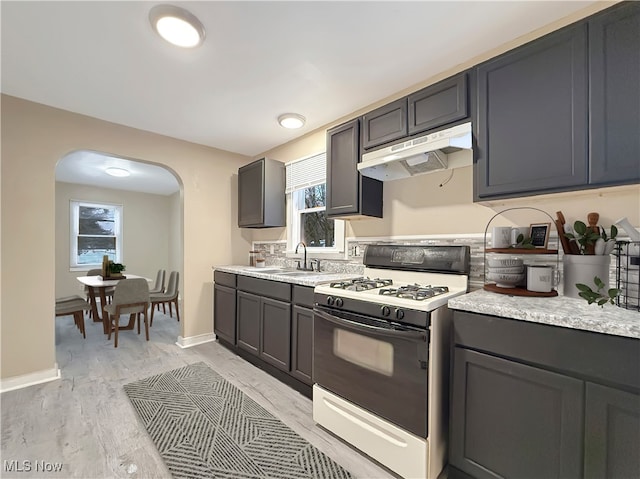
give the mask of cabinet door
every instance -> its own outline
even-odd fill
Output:
[[[403,137],[407,136],[407,98],[403,98],[369,112],[362,117],[362,145],[365,150]]]
[[[640,396],[623,391],[587,382],[586,395],[585,452],[585,477],[589,479],[640,478]]]
[[[454,357],[453,389],[452,394],[450,462],[457,468],[476,478],[521,478],[582,477],[582,446],[584,385],[579,380],[473,351],[456,347]]]
[[[291,313],[291,304],[285,302],[262,297],[261,302],[261,338],[260,357],[267,362],[287,372],[290,370],[290,363]]]
[[[293,376],[307,384],[312,385],[313,332],[313,310],[308,308],[297,306],[293,306],[291,344],[292,352],[291,371]]]
[[[215,285],[214,288],[214,331],[216,335],[232,344],[236,345],[236,290],[225,286]]]
[[[359,120],[356,119],[328,131],[327,136],[327,178],[326,193],[327,197],[326,208],[328,216],[337,215],[354,214],[359,211],[359,179],[360,175],[356,168],[359,161]]]
[[[260,309],[261,302],[260,297],[246,292],[238,291],[237,294],[237,346],[257,356],[259,355],[260,337]]]
[[[238,171],[238,227],[258,225],[263,223],[264,219],[264,161],[256,161],[248,165],[241,167]]]
[[[614,8],[595,17],[589,23],[590,134],[590,184],[609,184],[636,183],[640,177],[640,2],[628,2],[619,8]]]
[[[451,123],[469,116],[467,73],[462,73],[451,78],[442,81],[410,95],[408,99],[408,134],[411,135]]]
[[[587,184],[587,75],[586,24],[581,24],[548,35],[487,62],[477,67],[478,120],[474,126],[477,130],[476,162],[474,166],[475,195],[478,199],[574,189]]]

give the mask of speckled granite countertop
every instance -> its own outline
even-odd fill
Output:
[[[361,274],[349,273],[319,272],[301,272],[298,276],[298,271],[274,267],[268,267],[260,268],[247,266],[227,265],[222,266],[216,266],[212,268],[215,270],[258,278],[295,284],[314,287],[319,284],[323,283],[346,280],[362,276]],[[292,274],[282,274],[288,272]]]
[[[478,290],[468,294],[450,299],[448,304],[451,309],[459,310],[557,326],[640,339],[640,312],[625,309],[608,304],[603,308],[593,305],[589,305],[586,301],[562,296],[547,298],[512,296],[494,293],[482,290]]]

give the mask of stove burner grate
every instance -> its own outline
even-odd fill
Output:
[[[409,299],[418,301],[422,301],[441,294],[447,293],[450,290],[445,286],[437,286],[413,284],[399,287],[397,288],[384,288],[379,291],[379,295],[392,296]]]
[[[362,291],[379,288],[392,285],[394,283],[389,279],[381,279],[377,278],[373,279],[363,277],[350,280],[330,283],[330,287],[333,288],[355,291]]]

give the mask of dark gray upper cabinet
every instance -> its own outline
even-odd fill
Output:
[[[362,118],[362,145],[365,150],[397,139],[405,137],[408,133],[407,124],[407,99],[406,97],[366,113]]]
[[[285,168],[283,163],[272,159],[262,158],[242,167],[238,171],[238,227],[260,228],[285,226]]]
[[[464,72],[425,88],[408,96],[408,134],[411,135],[442,126],[469,117],[468,74]]]
[[[590,183],[594,185],[633,183],[640,179],[640,2],[626,2],[594,17],[589,21],[589,72],[590,94]]]
[[[360,160],[360,142],[359,119],[355,119],[327,131],[327,158],[326,211],[328,217],[344,217],[367,216],[382,217],[382,199],[383,191],[382,182],[360,175],[357,169],[357,165]]]
[[[587,26],[583,23],[553,33],[477,66],[478,119],[474,124],[477,141],[475,171],[475,198],[480,199],[494,197],[520,196],[524,194],[556,191],[587,184],[587,94]]]

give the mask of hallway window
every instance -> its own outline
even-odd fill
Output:
[[[70,267],[74,269],[88,269],[102,264],[103,255],[107,255],[111,261],[121,262],[122,244],[121,240],[122,228],[122,205],[105,204],[77,201],[70,201],[70,224],[71,228],[70,237]]]

